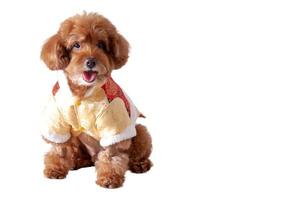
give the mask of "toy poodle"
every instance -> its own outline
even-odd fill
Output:
[[[103,16],[96,13],[84,13],[69,18],[62,23],[57,33],[50,37],[42,47],[41,58],[50,70],[57,70],[58,80],[54,86],[48,103],[44,111],[43,117],[42,134],[45,141],[51,144],[51,149],[44,157],[44,174],[47,178],[58,179],[65,178],[69,171],[85,167],[95,166],[97,175],[96,184],[106,188],[116,188],[122,186],[127,169],[135,173],[142,173],[147,171],[151,168],[152,164],[149,158],[152,149],[151,138],[145,126],[136,123],[137,117],[144,117],[135,106],[132,101],[122,88],[111,78],[111,72],[124,66],[128,59],[129,45],[125,38],[118,32],[113,24]]]

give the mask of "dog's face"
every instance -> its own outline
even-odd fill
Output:
[[[77,15],[66,20],[62,23],[58,32],[58,33],[49,38],[47,42],[43,46],[41,54],[42,59],[51,70],[64,70],[70,80],[77,85],[84,85],[88,86],[104,80],[107,76],[108,77],[113,69],[117,69],[123,66],[127,62],[129,45],[127,41],[117,32],[115,27],[107,19],[100,15],[94,13],[86,14],[81,15]]]

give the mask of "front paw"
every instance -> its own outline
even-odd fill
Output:
[[[100,185],[101,187],[108,188],[112,189],[115,188],[121,187],[124,181],[124,177],[114,173],[107,173],[105,174],[101,174],[103,175],[99,176],[96,182],[96,184]]]
[[[61,170],[53,169],[49,168],[45,168],[44,171],[45,178],[46,177],[50,179],[64,179],[66,176],[67,174],[68,173]]]

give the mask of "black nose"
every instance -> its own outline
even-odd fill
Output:
[[[96,59],[94,58],[88,58],[86,61],[86,66],[91,69],[95,67],[96,65]]]

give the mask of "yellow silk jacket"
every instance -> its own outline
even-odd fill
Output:
[[[103,85],[97,85],[89,89],[81,101],[76,100],[71,93],[65,77],[59,79],[53,89],[53,93],[50,98],[47,106],[44,111],[43,118],[44,124],[42,128],[42,133],[43,137],[52,142],[57,143],[65,143],[72,135],[77,136],[82,133],[85,133],[91,136],[100,142],[101,146],[105,147],[136,136],[136,131],[135,126],[136,120],[140,114],[128,96],[123,91],[113,80],[110,76]]]

